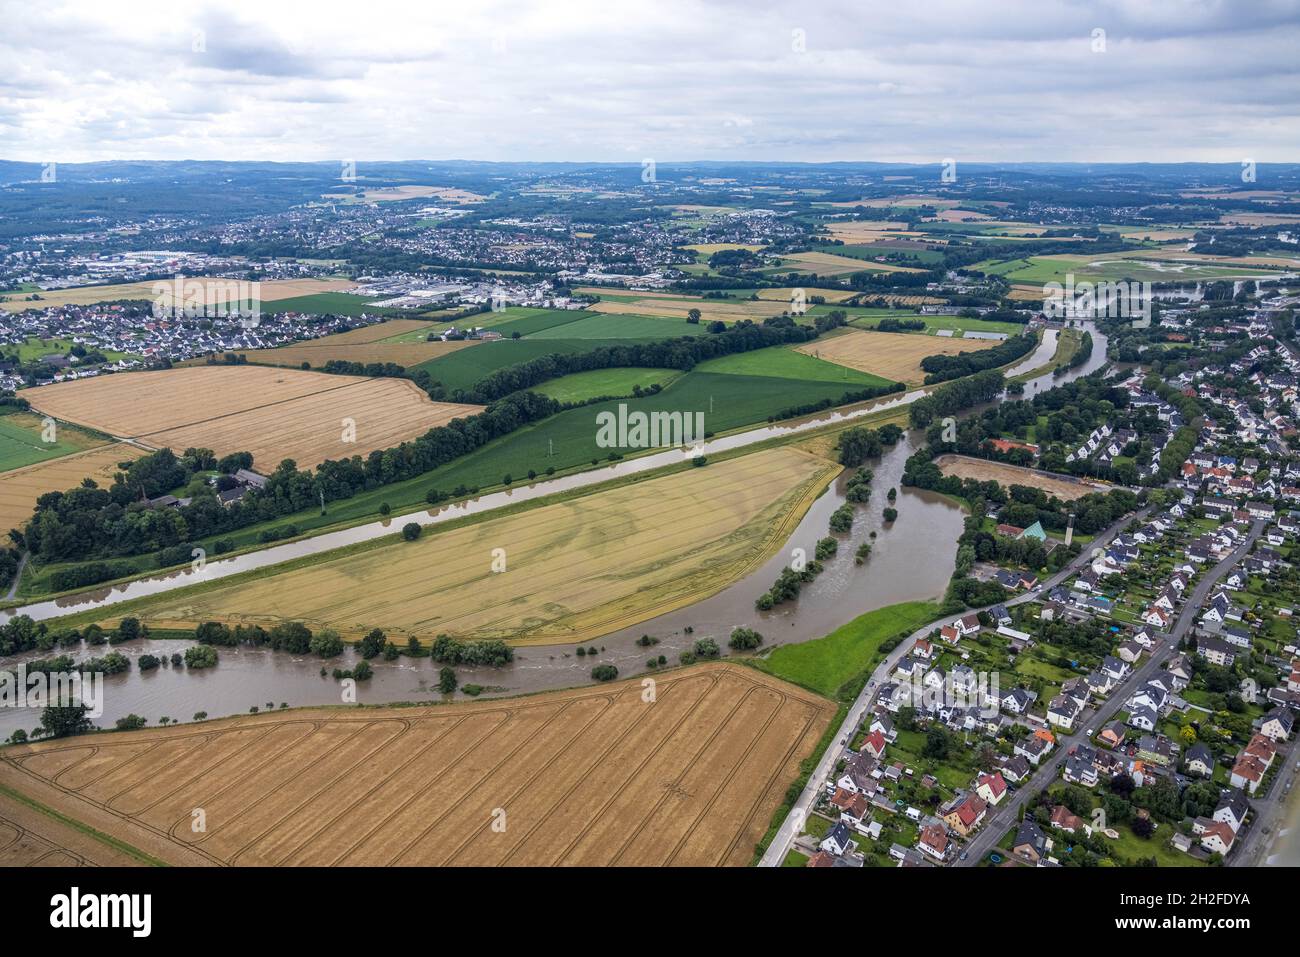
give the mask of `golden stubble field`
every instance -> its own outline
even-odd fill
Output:
[[[862,330],[848,330],[798,346],[797,351],[860,371],[874,374],[911,385],[921,381],[925,378],[919,362],[927,356],[941,354],[946,355],[977,351],[996,345],[997,341],[890,333]]]
[[[479,406],[432,402],[413,382],[401,379],[342,376],[253,365],[238,366],[204,366],[111,375],[41,387],[26,394],[33,407],[43,413],[154,448],[170,447],[178,453],[189,447],[210,448],[219,456],[243,450],[253,453],[256,469],[267,473],[288,457],[302,467],[388,448],[457,418],[479,412]]]
[[[0,478],[0,535],[23,524],[30,519],[37,500],[41,495],[55,491],[63,492],[79,486],[84,479],[91,478],[102,488],[108,488],[118,470],[119,463],[136,458],[143,454],[142,450],[123,443],[114,443],[6,472]]]
[[[721,321],[731,323],[749,319],[757,321],[781,314],[791,308],[789,299],[783,303],[769,300],[757,301],[724,301],[700,300],[689,298],[672,299],[665,298],[641,298],[634,301],[603,300],[588,307],[587,312],[607,314],[630,315],[685,319],[692,308],[700,310],[702,322]]]
[[[785,790],[829,723],[836,709],[825,699],[742,666],[712,663],[648,678],[507,700],[425,707],[310,709],[23,745],[0,750],[0,784],[160,860],[176,865],[315,866],[742,866],[747,864]],[[68,838],[47,826],[42,836],[49,845]],[[196,810],[202,811],[204,830],[193,828]]]
[[[864,271],[894,273],[913,273],[923,271],[917,268],[900,266],[859,259],[826,252],[801,252],[782,257],[782,266],[791,266],[804,271],[810,272],[820,277],[835,277]]]
[[[526,644],[586,641],[700,600],[748,574],[773,554],[841,466],[795,448],[776,448],[442,532],[432,527],[417,542],[400,542],[248,581],[207,586],[163,596],[142,606],[136,613],[151,624],[190,627],[207,620],[269,624],[294,619],[356,638],[377,626],[395,636],[495,638]],[[493,571],[494,560],[504,559],[505,572]]]
[[[0,793],[0,867],[75,867],[138,866],[145,862],[121,849],[100,840],[19,801],[4,793]]]

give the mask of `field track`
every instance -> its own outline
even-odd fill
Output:
[[[746,865],[778,802],[835,713],[831,702],[750,669],[722,662],[657,675],[650,694],[640,679],[515,699],[399,709],[310,709],[23,745],[0,751],[0,784],[167,863],[180,865],[589,866]],[[205,828],[197,833],[192,823],[201,808]]]

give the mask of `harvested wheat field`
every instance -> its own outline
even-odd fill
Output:
[[[169,864],[263,866],[711,866],[748,864],[785,790],[831,720],[835,706],[811,693],[743,667],[713,663],[656,676],[653,695],[646,695],[640,679],[510,700],[398,709],[310,709],[39,743],[0,750],[0,784]],[[196,834],[192,826],[194,809],[203,809],[205,830]]]
[[[84,478],[93,478],[101,488],[108,488],[119,469],[119,463],[133,459],[143,454],[141,450],[122,443],[115,443],[30,466],[5,472],[0,483],[0,535],[30,519],[37,500],[41,495],[54,491],[65,491],[79,486]]]
[[[187,277],[183,279],[78,287],[40,292],[41,300],[34,302],[25,302],[18,298],[0,302],[0,310],[18,312],[27,309],[69,305],[82,305],[121,300],[157,300],[164,290],[178,300],[177,304],[187,306],[214,306],[260,296],[260,302],[270,302],[318,293],[342,291],[353,288],[356,284],[347,279],[300,279],[270,280],[253,283],[213,277]]]
[[[971,210],[956,208],[948,208],[937,213],[934,219],[943,222],[957,222],[992,221],[994,217],[986,213]]]
[[[716,301],[687,298],[675,299],[660,298],[629,301],[604,300],[588,307],[587,312],[596,313],[685,319],[691,309],[699,309],[703,322],[722,321],[728,323],[750,319],[757,320],[779,315],[791,307],[788,299],[784,304],[768,300],[760,301]]]
[[[1042,286],[1037,286],[1026,284],[1012,284],[1011,288],[1006,297],[1015,301],[1032,301],[1041,302],[1045,301],[1045,294]]]
[[[890,238],[903,235],[921,235],[907,231],[907,222],[886,220],[858,220],[833,222],[828,224],[829,231],[834,238],[849,244],[867,243],[883,237]]]
[[[802,290],[808,299],[815,297],[821,297],[827,304],[837,304],[860,294],[854,291],[826,289],[811,287],[803,287]],[[767,300],[790,303],[796,292],[796,287],[780,287],[776,288],[763,288],[755,291],[760,300]]]
[[[917,268],[900,266],[853,258],[831,253],[815,252],[802,252],[783,257],[781,261],[783,267],[794,267],[814,274],[820,277],[847,275],[853,273],[866,271],[896,273],[911,273],[924,271]]]
[[[169,622],[186,628],[208,620],[268,624],[294,619],[356,638],[376,626],[396,635],[430,638],[442,633],[464,638],[496,638],[524,644],[585,641],[703,599],[748,574],[772,556],[840,466],[797,449],[777,448],[447,531],[429,531],[416,542],[399,542],[280,573],[169,594],[140,606],[139,617],[159,626]],[[493,573],[494,549],[504,550],[507,571]]]
[[[0,791],[0,867],[63,867],[140,866],[153,861],[71,826]]]
[[[33,407],[45,414],[114,435],[135,437],[195,422],[199,422],[342,387],[361,380],[352,377],[242,366],[204,366],[168,370],[120,373],[44,386],[24,393]]]
[[[391,447],[449,421],[480,411],[478,406],[433,402],[412,382],[400,379],[356,377],[246,365],[242,366],[206,366],[114,375],[63,383],[31,390],[31,404],[43,413],[156,448],[169,447],[178,452],[190,447],[210,448],[220,456],[241,450],[253,453],[256,466],[267,472],[289,457],[302,467]],[[354,423],[353,441],[345,441],[346,419]]]
[[[928,355],[949,355],[980,350],[998,344],[993,340],[975,340],[858,330],[851,330],[840,334],[831,335],[797,347],[797,351],[861,371],[910,384],[921,382],[925,376],[919,362]]]
[[[977,481],[994,481],[1004,486],[1018,485],[1035,488],[1063,500],[1072,500],[1101,491],[1108,491],[1116,486],[1081,478],[1077,479],[1004,463],[959,455],[945,454],[935,459],[935,463],[945,475],[973,479]]]

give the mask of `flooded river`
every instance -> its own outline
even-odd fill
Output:
[[[780,552],[755,571],[707,600],[585,643],[602,650],[596,661],[614,663],[624,675],[642,673],[647,657],[665,655],[671,663],[699,637],[715,637],[721,646],[734,626],[750,626],[765,636],[765,646],[805,641],[822,636],[859,615],[895,603],[941,596],[951,575],[965,512],[944,497],[899,485],[904,465],[924,435],[911,431],[870,466],[875,472],[870,503],[857,509],[852,532],[840,537],[840,549],[798,599],[763,613],[756,610],[755,601],[774,581],[797,547],[812,555],[816,541],[828,534],[828,515],[843,503],[847,474],[839,477],[813,505]],[[716,439],[685,452],[673,449],[588,472],[488,495],[453,506],[401,516],[209,564],[201,574],[186,571],[14,610],[41,619],[111,604],[390,534],[410,520],[431,524],[677,462],[689,455],[714,453],[908,404],[921,394],[908,393],[854,411],[829,413],[798,425],[765,427]],[[218,667],[192,673],[165,667],[142,675],[137,669],[105,679],[105,710],[97,723],[105,727],[129,713],[141,714],[153,724],[162,716],[184,721],[200,710],[216,717],[284,703],[293,706],[342,704],[339,682],[320,674],[322,661],[259,649],[221,647]],[[570,687],[588,682],[593,659],[575,655],[575,644],[518,648],[513,665],[500,669],[457,668],[460,682],[483,685],[489,694],[514,694]],[[428,659],[400,659],[394,662],[373,659],[374,677],[358,686],[361,704],[437,699],[437,666]],[[1064,376],[1043,375],[1025,386],[1027,396],[1095,370],[1104,363],[1104,339],[1094,331],[1095,347],[1090,362]],[[187,641],[136,641],[117,647],[133,659],[146,652],[163,657],[192,645]],[[32,729],[39,716],[33,711],[0,708],[0,739],[16,728]],[[1008,374],[1045,365],[1055,348],[1055,333],[1049,330],[1048,339]],[[884,523],[882,513],[890,487],[898,489],[896,522]],[[860,566],[854,562],[858,544],[873,541],[872,555]],[[325,662],[327,669],[351,667],[355,660],[350,648],[342,658]],[[3,667],[59,652],[6,658]],[[108,648],[80,648],[75,658],[103,654]],[[634,643],[644,634],[659,641],[648,649]]]

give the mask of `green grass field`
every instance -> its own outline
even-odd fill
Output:
[[[701,324],[690,324],[685,319],[663,318],[613,314],[588,314],[577,320],[537,331],[528,337],[534,340],[543,339],[640,339],[653,340],[705,334],[705,327]],[[512,332],[514,327],[505,327]]]
[[[631,396],[636,385],[644,389],[656,384],[665,387],[685,374],[677,370],[652,368],[612,368],[587,371],[561,377],[539,385],[532,390],[552,397],[561,402],[581,402],[600,396]]]
[[[682,376],[657,395],[598,403],[566,411],[507,435],[427,475],[423,486],[449,490],[459,485],[486,487],[500,483],[507,472],[519,481],[530,469],[542,474],[548,466],[564,469],[606,459],[611,451],[636,451],[603,449],[596,444],[598,414],[625,402],[629,410],[703,413],[705,429],[716,434],[760,422],[789,407],[829,399],[836,402],[846,390],[842,383],[806,383],[784,378],[715,374],[693,371]]]
[[[1045,256],[976,265],[988,274],[1002,276],[1009,281],[1028,284],[1065,283],[1068,274],[1073,274],[1076,282],[1129,281],[1169,282],[1181,279],[1203,279],[1267,277],[1275,273],[1265,269],[1197,262],[1163,262],[1151,260],[1123,259],[1102,253],[1086,260],[1051,256]]]
[[[302,296],[289,298],[261,304],[263,311],[275,313],[286,312],[300,312],[316,314],[329,314],[351,316],[358,316],[364,313],[369,315],[408,316],[415,314],[408,310],[369,306],[365,297],[342,292],[323,292]]]
[[[695,372],[751,376],[763,376],[794,379],[810,382],[829,382],[840,383],[846,388],[888,384],[888,380],[798,352],[787,346],[776,346],[768,348],[733,354],[701,363],[695,368]]]
[[[617,340],[577,339],[540,339],[527,338],[491,341],[457,351],[421,364],[408,370],[425,369],[434,381],[442,382],[447,389],[468,389],[488,374],[502,368],[552,354],[572,354],[586,352],[605,346],[624,344]]]
[[[74,427],[58,424],[56,431],[57,442],[52,443],[42,442],[42,416],[23,412],[12,412],[6,415],[0,415],[0,473],[57,458],[104,443]]]
[[[511,336],[517,333],[522,336],[532,336],[542,332],[571,324],[586,318],[589,314],[579,310],[564,310],[511,306],[499,313],[489,313],[475,319],[470,323]]]
[[[846,683],[865,674],[880,658],[879,649],[883,642],[904,632],[910,632],[939,617],[939,606],[932,602],[917,601],[892,605],[863,615],[844,625],[822,638],[799,644],[781,646],[755,663],[762,670],[816,691],[829,697],[835,697]]]

